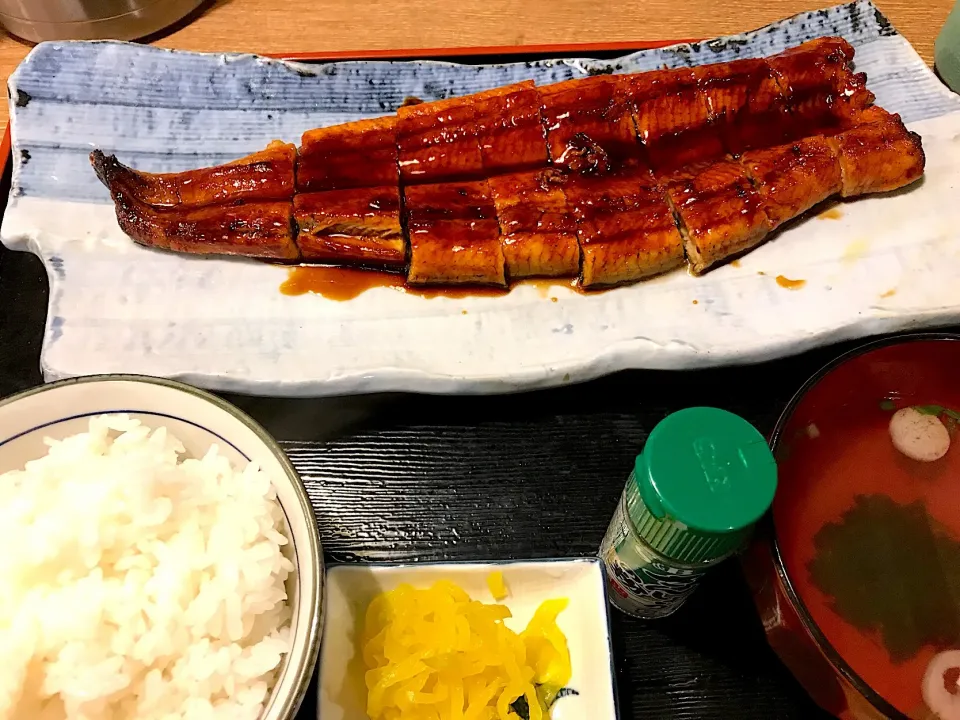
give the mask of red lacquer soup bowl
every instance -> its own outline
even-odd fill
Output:
[[[823,708],[843,719],[886,718],[928,720],[960,719],[960,336],[921,334],[873,343],[841,357],[814,376],[792,400],[777,425],[772,441],[779,468],[779,487],[768,525],[743,560],[771,645],[812,696]]]

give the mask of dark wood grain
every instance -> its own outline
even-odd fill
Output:
[[[728,368],[695,373],[627,372],[580,386],[514,396],[460,397],[390,395],[314,400],[270,400],[237,396],[228,398],[255,415],[279,438],[302,475],[315,508],[328,560],[335,562],[363,560],[457,560],[584,555],[595,553],[635,456],[650,429],[667,413],[689,405],[710,404],[738,412],[767,434],[796,388],[844,346],[749,368]],[[674,618],[649,624],[615,613],[613,619],[618,687],[623,718],[730,718],[759,719],[827,717],[811,704],[767,646],[736,563],[726,563]]]
[[[419,425],[385,410],[381,416],[390,428],[379,429],[375,420],[343,432],[333,431],[329,440],[284,442],[285,449],[301,472],[314,505],[328,559],[334,562],[365,560],[469,560],[594,554],[619,496],[626,474],[649,429],[642,413],[574,413],[565,400],[563,413],[530,413],[541,398],[549,409],[554,392],[506,398],[419,398],[414,413],[434,422]],[[728,563],[712,575],[687,606],[666,621],[645,623],[615,612],[612,623],[622,718],[720,718],[826,718],[806,698],[767,646],[736,564]],[[586,396],[596,385],[614,391],[618,384],[632,385],[630,375],[577,388]],[[490,401],[526,417],[510,422],[497,420]],[[451,418],[450,424],[438,424],[437,413]],[[328,406],[332,414],[345,400]]]

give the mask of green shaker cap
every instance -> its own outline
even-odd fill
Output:
[[[777,473],[775,460],[764,437],[749,423],[733,413],[710,407],[693,407],[671,414],[659,423],[650,434],[641,455],[637,457],[634,474],[643,503],[629,509],[643,538],[664,555],[678,561],[695,563],[719,559],[736,550],[749,535],[755,522],[768,510],[776,491]]]

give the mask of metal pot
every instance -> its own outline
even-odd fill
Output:
[[[31,42],[54,40],[88,40],[105,39],[132,40],[152,34],[176,22],[198,7],[205,0],[0,0],[0,23],[12,34]]]

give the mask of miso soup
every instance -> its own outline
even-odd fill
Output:
[[[915,341],[879,349],[851,359],[826,375],[800,400],[779,438],[778,455],[780,486],[773,507],[777,547],[790,583],[819,632],[859,679],[901,713],[911,718],[960,719],[960,431],[960,341]]]

